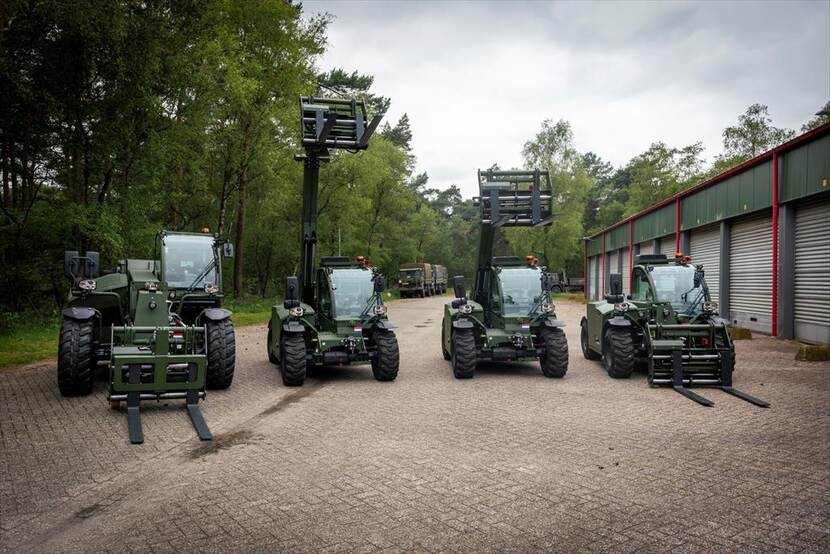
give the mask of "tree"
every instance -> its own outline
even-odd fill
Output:
[[[697,143],[681,148],[672,148],[661,142],[651,144],[649,149],[632,159],[626,168],[630,176],[629,197],[625,211],[626,217],[648,207],[659,201],[669,197],[701,180],[703,176],[702,143]]]
[[[774,127],[766,105],[756,103],[748,107],[746,112],[738,117],[738,125],[725,128],[723,134],[724,156],[733,160],[740,159],[741,161],[752,158],[793,137],[795,132],[789,129]]]
[[[801,131],[805,132],[818,127],[826,123],[830,122],[830,100],[823,107],[819,109],[815,116],[801,127]]]

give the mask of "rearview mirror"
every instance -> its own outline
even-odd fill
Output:
[[[234,248],[233,244],[229,242],[225,242],[223,245],[223,256],[226,258],[233,258],[234,256]]]
[[[618,296],[622,294],[622,275],[619,273],[611,273],[609,276],[609,284],[610,294],[614,296]]]
[[[94,279],[100,276],[100,253],[93,251],[86,251],[86,268],[85,273],[87,278]]]
[[[286,287],[284,299],[284,308],[289,309],[299,306],[299,281],[297,277],[293,276],[286,277]]]
[[[386,282],[384,276],[380,274],[376,274],[373,279],[374,289],[374,293],[378,294],[382,293],[386,287]]]
[[[453,279],[453,283],[454,293],[456,298],[466,298],[466,291],[465,287],[464,278],[462,275],[456,275]]]
[[[65,251],[64,262],[64,270],[66,277],[73,278],[78,276],[80,269],[79,264],[80,264],[78,251]]]

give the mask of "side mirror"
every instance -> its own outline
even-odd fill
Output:
[[[86,277],[92,279],[96,278],[100,276],[100,253],[93,251],[86,251]]]
[[[611,295],[617,296],[622,294],[622,275],[619,273],[611,273],[609,276],[609,289]]]
[[[225,242],[223,245],[223,256],[226,258],[233,258],[234,256],[234,248],[233,244],[229,242]]]
[[[384,276],[380,274],[376,274],[373,279],[374,289],[375,294],[381,294],[385,290],[386,286],[386,281]]]
[[[465,287],[464,278],[462,275],[456,275],[453,279],[453,283],[454,293],[455,297],[460,299],[462,298],[466,298],[466,291]]]
[[[67,277],[74,278],[79,275],[80,268],[79,251],[65,251],[64,260],[64,272]]]
[[[284,300],[284,308],[289,309],[299,306],[299,281],[297,277],[293,276],[286,277],[286,288]]]

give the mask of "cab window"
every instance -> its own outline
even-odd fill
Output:
[[[321,313],[330,318],[332,317],[332,306],[330,290],[326,278],[321,278],[321,285],[319,288],[319,305]]]
[[[490,300],[491,310],[495,313],[501,313],[501,296],[498,285],[498,279],[492,278],[491,274],[490,283]]]
[[[653,301],[653,294],[646,273],[640,269],[636,269],[631,284],[631,299],[637,301]]]

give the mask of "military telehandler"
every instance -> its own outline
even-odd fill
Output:
[[[230,312],[222,308],[221,256],[233,256],[233,245],[207,233],[160,232],[157,236],[154,260],[122,259],[114,271],[101,274],[99,253],[88,251],[83,257],[76,251],[65,251],[64,271],[72,281],[68,304],[62,313],[57,370],[58,387],[63,396],[85,395],[91,393],[97,362],[109,361],[109,399],[114,409],[126,401],[130,439],[133,444],[143,442],[139,406],[141,401],[183,399],[200,439],[212,439],[198,406],[198,400],[205,397],[205,388],[222,389],[231,386],[235,365],[235,336]]]
[[[564,321],[557,319],[550,293],[554,280],[532,255],[523,260],[514,256],[493,256],[495,234],[498,227],[548,225],[553,221],[551,180],[548,171],[488,171],[478,173],[480,197],[475,199],[481,210],[481,229],[477,266],[472,298],[468,299],[463,276],[455,276],[453,282],[455,299],[444,306],[441,346],[444,358],[451,362],[454,377],[461,379],[473,377],[478,362],[483,360],[502,361],[539,360],[543,374],[547,377],[562,377],[567,373],[568,361],[567,341],[563,331]]]
[[[369,123],[364,101],[309,97],[303,97],[299,100],[302,123],[302,144],[307,153],[296,158],[304,164],[303,202],[301,240],[300,278],[293,276],[287,277],[284,303],[273,306],[268,328],[267,351],[269,360],[279,366],[284,386],[299,386],[304,383],[309,365],[341,366],[355,364],[370,364],[375,378],[380,381],[392,381],[398,376],[399,352],[393,324],[387,320],[387,308],[383,302],[382,293],[385,289],[385,278],[363,256],[357,256],[354,260],[341,256],[321,257],[319,269],[316,262],[319,165],[329,159],[329,149],[344,149],[351,151],[365,150],[381,119],[382,115],[375,115]]]
[[[768,403],[736,389],[731,385],[736,357],[727,321],[719,316],[717,303],[711,301],[702,265],[692,265],[690,257],[679,253],[670,259],[664,254],[640,255],[636,257],[631,279],[631,293],[625,297],[622,293],[622,274],[612,273],[609,277],[609,293],[604,300],[588,303],[586,316],[581,320],[581,348],[586,359],[601,360],[608,374],[615,378],[629,378],[637,363],[648,366],[648,383],[653,386],[671,386],[675,391],[704,406],[713,406],[714,402],[688,389],[694,386],[714,387],[758,406],[769,407]]]

